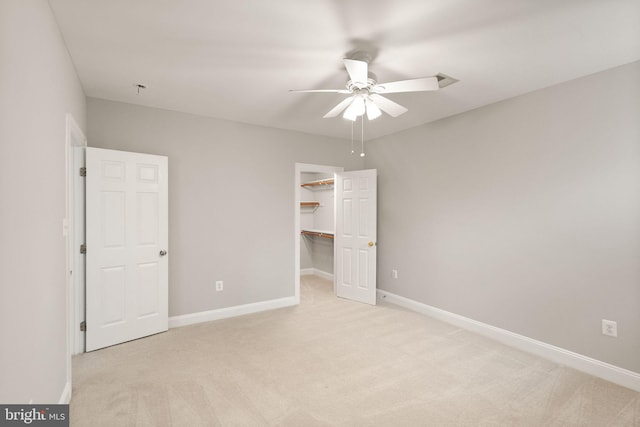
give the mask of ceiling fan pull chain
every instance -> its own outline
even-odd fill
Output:
[[[351,121],[351,154],[353,154],[355,153],[354,148],[354,123],[355,122]]]
[[[364,149],[364,115],[362,115],[361,118],[361,152],[360,157],[364,157],[365,156]]]

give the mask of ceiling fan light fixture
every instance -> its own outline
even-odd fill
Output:
[[[365,101],[362,96],[357,95],[354,96],[352,101],[345,111],[343,117],[348,120],[355,121],[358,116],[364,115],[366,110]]]
[[[357,118],[357,117],[353,112],[348,109],[344,111],[343,118],[344,118],[353,122],[355,122]]]
[[[367,98],[365,102],[366,104],[366,109],[367,117],[369,120],[373,120],[379,117],[382,113],[380,109],[371,99]]]
[[[356,116],[361,116],[365,114],[366,108],[364,96],[358,95],[354,98],[352,105],[354,109]]]

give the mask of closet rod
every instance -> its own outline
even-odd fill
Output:
[[[302,184],[301,183],[301,187],[307,187],[324,186],[333,185],[334,183],[334,179],[324,179],[326,180],[313,181]]]
[[[300,202],[300,206],[303,207],[320,207],[320,203],[315,201],[303,201],[305,202]]]
[[[301,233],[302,235],[306,235],[319,237],[331,239],[334,239],[334,235],[329,233],[318,232],[316,231],[302,230]]]

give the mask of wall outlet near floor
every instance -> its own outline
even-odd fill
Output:
[[[392,277],[393,279],[397,279],[398,277],[398,271],[396,269],[392,269]]]
[[[215,283],[216,291],[223,291],[223,281],[216,281]]]
[[[602,319],[602,334],[614,337],[617,337],[617,323],[618,322],[609,320],[603,319]]]

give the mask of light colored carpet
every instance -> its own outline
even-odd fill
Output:
[[[73,361],[73,395],[70,412],[71,426],[410,426],[640,426],[640,394],[522,352],[458,328],[383,302],[375,307],[335,298],[330,282],[311,276],[304,276],[301,285],[302,302],[299,306],[174,329],[169,332],[75,357]]]

